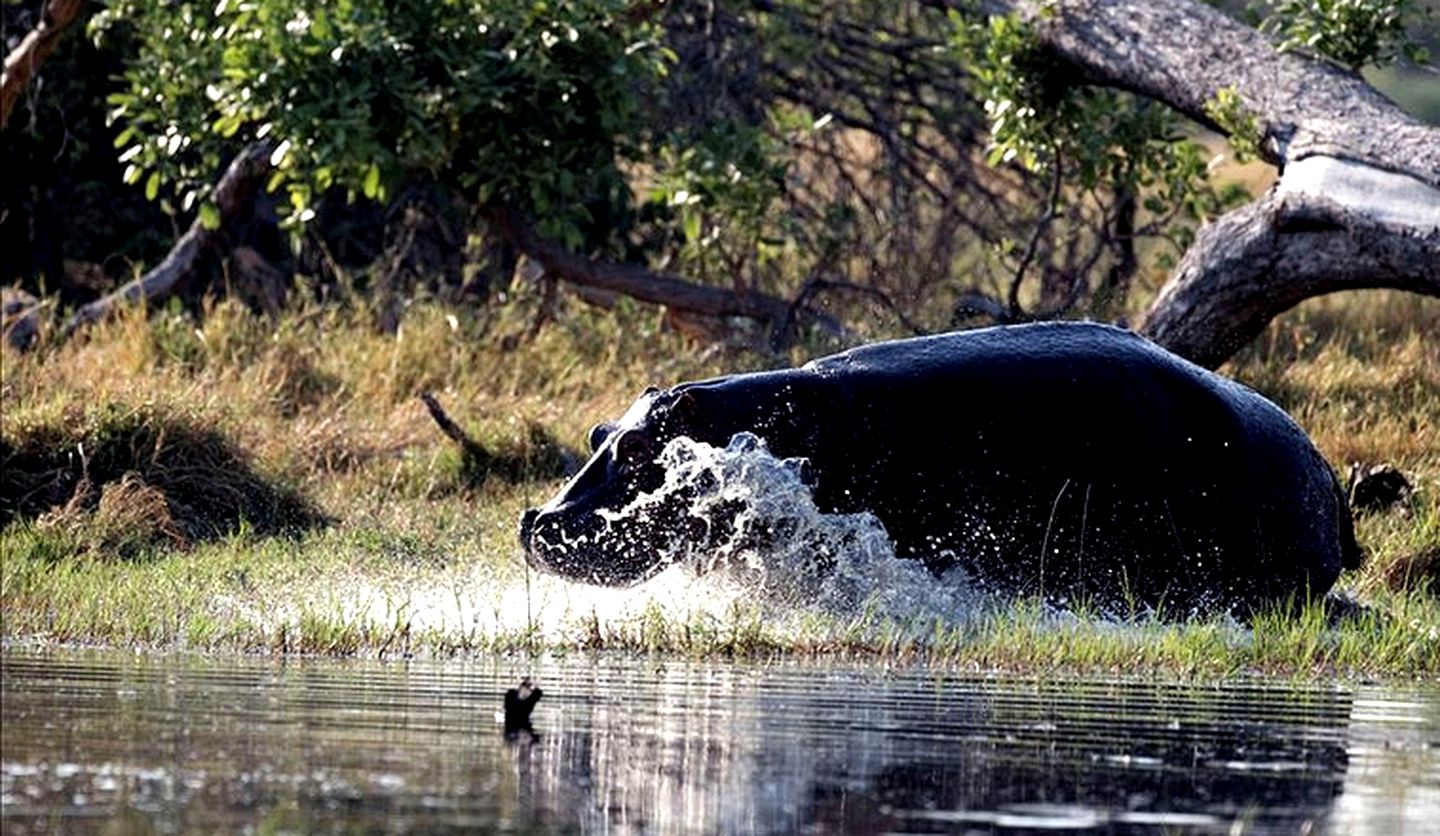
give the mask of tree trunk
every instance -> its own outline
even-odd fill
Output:
[[[6,126],[18,97],[41,64],[53,51],[66,28],[79,17],[84,6],[84,0],[48,0],[42,11],[41,20],[36,26],[6,58],[3,73],[0,77],[0,130]]]
[[[1366,288],[1396,288],[1440,297],[1440,224],[1425,231],[1384,223],[1323,198],[1272,192],[1256,202],[1232,212],[1204,227],[1147,313],[1141,330],[1146,336],[1197,363],[1214,368],[1262,332],[1272,318],[1305,299],[1336,291]]]
[[[1269,194],[1206,225],[1140,324],[1140,332],[1196,362],[1215,367],[1261,331],[1270,318],[1309,297],[1345,289],[1391,287],[1440,297],[1440,130],[1410,117],[1354,73],[1325,61],[1277,51],[1262,33],[1200,3],[1189,0],[981,0],[982,10],[993,14],[1018,13],[1031,19],[1042,43],[1060,60],[1076,67],[1079,82],[1125,89],[1161,102],[1214,129],[1224,131],[1204,110],[1221,89],[1234,89],[1262,135],[1262,154],[1282,171]]]
[[[270,169],[269,159],[271,148],[262,142],[248,147],[233,160],[213,192],[212,199],[220,211],[220,224],[215,230],[207,229],[198,216],[160,264],[142,276],[107,295],[78,309],[67,322],[65,329],[67,333],[105,318],[122,306],[142,302],[148,303],[166,299],[175,292],[193,275],[203,254],[212,246],[227,239],[229,231],[251,213],[256,195]]]

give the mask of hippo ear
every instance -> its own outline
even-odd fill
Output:
[[[616,425],[610,422],[605,422],[596,425],[592,428],[589,434],[589,446],[591,453],[596,452],[615,431]]]
[[[668,413],[675,427],[687,427],[692,425],[700,414],[700,405],[692,391],[687,389],[680,391],[669,407]]]

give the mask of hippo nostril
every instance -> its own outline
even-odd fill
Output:
[[[539,515],[539,510],[532,508],[524,511],[520,519],[518,528],[519,536],[522,546],[528,550],[530,546],[531,536],[534,528],[535,522]]]

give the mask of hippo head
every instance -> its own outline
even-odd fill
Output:
[[[699,439],[701,416],[694,392],[688,389],[658,390],[648,389],[618,421],[597,425],[590,433],[591,459],[546,505],[523,512],[518,532],[529,563],[536,568],[576,580],[615,586],[637,583],[659,571],[683,534],[679,529],[683,494],[641,507],[634,504],[637,497],[657,491],[665,481],[664,468],[657,460],[668,441],[681,435]]]

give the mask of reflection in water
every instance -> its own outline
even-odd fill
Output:
[[[10,647],[3,656],[0,824],[5,832],[420,832],[751,833],[1008,832],[1059,829],[1086,832],[1426,833],[1440,818],[1440,690],[1351,692],[1248,684],[1209,688],[1141,682],[1020,680],[858,667],[684,663],[625,658],[387,664],[73,652],[43,653]],[[532,717],[539,739],[504,737],[496,716],[503,692],[528,675],[546,691]]]

